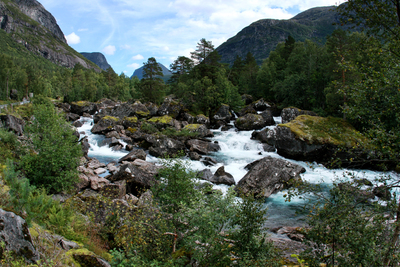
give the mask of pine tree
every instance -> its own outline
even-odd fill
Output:
[[[147,101],[151,101],[158,104],[161,103],[164,96],[164,90],[165,84],[161,77],[163,77],[163,73],[161,68],[154,57],[150,57],[144,65],[143,70],[143,78],[140,83],[140,89],[143,96]]]

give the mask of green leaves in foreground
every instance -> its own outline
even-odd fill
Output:
[[[160,171],[160,178],[158,184],[152,188],[154,207],[147,211],[142,210],[142,217],[136,217],[131,224],[132,231],[129,236],[125,236],[124,242],[132,245],[124,251],[114,251],[114,266],[185,266],[192,263],[198,266],[279,266],[279,256],[271,244],[266,242],[262,226],[264,222],[265,211],[263,202],[259,202],[250,197],[237,198],[232,188],[225,194],[213,189],[210,185],[197,183],[194,174],[183,160],[165,160],[164,169]]]

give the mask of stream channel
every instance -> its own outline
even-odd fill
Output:
[[[214,137],[208,139],[212,141],[217,141],[222,149],[209,155],[217,160],[219,163],[213,167],[205,166],[201,161],[191,161],[191,168],[198,171],[208,168],[214,173],[221,166],[225,166],[225,171],[233,175],[236,183],[248,172],[244,168],[247,164],[267,156],[283,158],[275,152],[264,152],[262,145],[259,141],[250,139],[253,131],[238,131],[235,127],[227,131],[216,130],[212,130]],[[265,204],[268,209],[266,224],[265,226],[270,229],[281,226],[292,226],[296,227],[305,225],[304,219],[304,215],[298,215],[295,211],[300,211],[305,201],[296,197],[287,203],[284,196],[287,191],[282,191],[272,195],[265,200]],[[329,187],[335,179],[342,178],[350,172],[359,179],[364,178],[371,180],[383,173],[366,170],[328,169],[319,164],[285,159],[300,165],[306,169],[305,173],[301,174],[302,179],[314,183],[322,183]],[[91,133],[91,129],[93,125],[93,119],[81,117],[81,121],[85,123],[78,130],[81,134],[81,138],[87,135],[90,145],[88,156],[97,159],[101,162],[106,164],[113,161],[117,162],[122,157],[129,153],[126,150],[114,151],[107,146],[99,146],[105,137],[102,135],[96,135]],[[219,189],[226,193],[228,186],[223,185],[214,185],[214,188]],[[158,158],[152,156],[148,154],[146,160],[150,162],[158,162]],[[273,117],[277,124],[281,122],[281,117]],[[268,126],[268,128],[272,128],[276,126]],[[105,177],[108,173],[101,175]]]

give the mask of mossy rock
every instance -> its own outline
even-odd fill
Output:
[[[186,125],[183,129],[185,130],[194,131],[198,130],[202,125],[203,127],[203,124],[190,124]]]
[[[89,106],[93,103],[86,101],[76,101],[78,102],[74,102],[70,103],[72,104],[83,107],[85,106]]]
[[[139,130],[136,128],[128,127],[127,130],[128,131],[133,134],[134,133],[135,133]]]
[[[110,116],[105,116],[101,119],[104,120],[110,120],[116,122],[120,121],[120,119],[116,117]]]
[[[110,266],[108,262],[89,250],[84,248],[79,248],[81,249],[74,249],[70,250],[65,254],[70,258],[72,258],[74,263],[78,266],[85,267],[101,267]],[[111,260],[111,255],[110,258]]]
[[[278,126],[287,127],[295,134],[297,138],[310,144],[331,144],[337,146],[352,148],[360,145],[365,148],[371,148],[370,145],[369,139],[364,136],[345,120],[340,118],[311,116],[307,115],[300,115],[294,120],[285,124],[281,124]]]
[[[153,117],[153,118],[146,120],[151,123],[162,124],[171,124],[173,119],[171,116],[165,115],[161,117]]]
[[[131,116],[133,117],[124,117],[123,122],[124,123],[122,123],[125,128],[131,128],[137,126],[139,120],[138,119],[136,116]]]
[[[148,117],[150,115],[150,111],[136,111],[135,113],[140,117]]]

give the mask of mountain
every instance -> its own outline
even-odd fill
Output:
[[[243,60],[248,52],[251,52],[256,59],[257,63],[261,64],[263,60],[267,58],[272,50],[274,50],[277,44],[284,41],[290,35],[297,41],[302,41],[309,39],[325,42],[326,37],[332,33],[336,29],[341,26],[332,24],[339,22],[339,16],[334,5],[327,7],[316,7],[305,11],[288,20],[263,19],[255,22],[246,27],[234,36],[221,45],[216,49],[221,56],[221,62],[232,64],[238,54]]]
[[[163,74],[164,75],[163,80],[167,80],[165,79],[172,75],[171,71],[166,68],[163,64],[159,63],[158,63],[162,70]],[[143,70],[144,66],[143,66],[138,69],[136,69],[131,77],[131,79],[135,76],[137,76],[139,79],[140,81],[143,77]]]
[[[101,71],[98,67],[90,61],[70,47],[68,45],[63,33],[60,28],[55,19],[37,0],[0,0],[0,26],[2,39],[10,39],[22,45],[27,51],[45,58],[58,65],[70,68],[74,67],[78,63],[85,67]],[[6,48],[1,52],[13,55],[17,51]]]
[[[90,53],[86,52],[82,52],[79,54],[81,54],[86,58],[94,63],[98,66],[103,70],[106,70],[111,67],[107,61],[105,57],[102,53],[98,52],[94,52]]]

